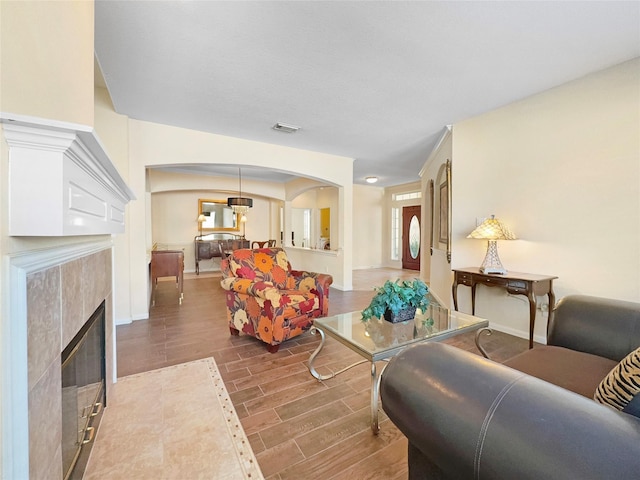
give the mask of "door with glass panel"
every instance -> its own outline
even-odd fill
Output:
[[[417,206],[402,207],[402,216],[403,220],[402,225],[402,240],[403,244],[402,251],[402,269],[420,270],[420,247],[421,227],[420,223],[421,207]]]

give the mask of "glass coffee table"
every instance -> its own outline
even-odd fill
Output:
[[[459,334],[488,327],[488,321],[475,316],[456,311],[452,311],[442,306],[431,294],[431,302],[426,312],[417,312],[414,319],[394,324],[382,319],[373,318],[366,322],[361,320],[361,311],[353,312],[315,319],[311,332],[320,334],[321,340],[319,346],[310,356],[308,367],[312,376],[320,381],[328,380],[349,369],[366,362],[371,362],[371,427],[374,434],[378,434],[378,406],[380,379],[386,364],[378,371],[376,362],[387,361],[408,346],[427,341],[440,341]],[[325,375],[318,373],[314,367],[314,361],[325,344],[327,334],[360,355],[363,359],[338,371]]]

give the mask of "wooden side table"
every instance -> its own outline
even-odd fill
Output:
[[[160,277],[176,277],[176,286],[180,295],[178,304],[182,304],[183,296],[183,282],[184,260],[184,252],[180,250],[152,250],[151,265],[152,297],[152,305],[155,305],[155,291],[157,287],[157,279]]]
[[[500,287],[506,289],[508,293],[527,296],[529,303],[530,318],[529,335],[529,348],[533,348],[533,336],[537,305],[536,295],[548,295],[549,303],[549,316],[555,306],[555,296],[552,286],[553,280],[559,277],[515,272],[509,272],[505,274],[485,274],[475,267],[454,269],[454,278],[452,289],[454,309],[458,311],[457,288],[459,284],[471,287],[472,305],[472,315],[475,315],[475,302],[476,286],[480,284],[492,287]]]

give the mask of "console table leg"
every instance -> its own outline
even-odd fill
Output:
[[[472,310],[472,315],[475,315],[475,306],[476,290],[476,286],[477,286],[474,282],[473,285],[471,286],[471,290]]]
[[[554,311],[555,305],[555,295],[552,288],[552,285],[549,286],[548,296],[549,304],[548,303],[547,320],[547,335],[549,330],[550,324],[552,320],[552,316]]]
[[[529,349],[533,349],[533,337],[534,333],[535,321],[537,306],[537,302],[535,294],[531,291],[528,296],[529,301],[530,313],[529,337]]]
[[[452,295],[454,307],[454,310],[458,311],[457,291],[457,287],[458,285],[455,279],[452,285]]]

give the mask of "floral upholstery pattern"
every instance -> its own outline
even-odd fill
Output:
[[[275,352],[281,343],[306,331],[312,326],[314,318],[327,315],[329,288],[333,280],[330,275],[311,272],[293,270],[285,252],[282,248],[263,248],[259,249],[237,249],[221,262],[222,277],[221,285],[226,291],[226,303],[229,325],[232,333],[241,332],[255,337],[268,344],[270,352]]]

